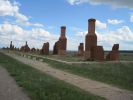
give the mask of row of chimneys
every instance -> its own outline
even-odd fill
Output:
[[[88,33],[95,33],[95,24],[96,20],[92,18],[88,20]],[[65,37],[66,30],[66,26],[61,26],[61,37]],[[27,41],[26,44],[27,46]],[[11,44],[12,44],[12,43],[11,42]]]

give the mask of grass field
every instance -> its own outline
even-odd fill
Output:
[[[95,63],[91,64],[76,64],[70,65],[55,61],[51,60],[45,58],[37,57],[37,59],[42,59],[51,66],[55,68],[56,68],[72,73],[88,78],[90,78],[94,80],[96,80],[110,84],[118,87],[121,88],[127,89],[133,91],[133,63],[107,63],[93,64]]]
[[[11,76],[13,76],[20,87],[24,87],[23,88],[28,94],[31,99],[32,100],[103,100],[105,99],[88,93],[74,86],[68,84],[64,82],[52,77],[41,72],[35,69],[16,60],[1,53],[0,54],[0,65],[4,66],[9,72]]]
[[[63,70],[82,76],[93,79],[94,80],[96,80],[104,82],[118,87],[123,88],[130,90],[132,90],[133,92],[133,63],[123,64],[125,63],[115,63],[113,64],[109,63],[93,64],[75,64],[71,65],[65,64],[59,62],[46,59],[43,61],[49,64],[53,67]]]
[[[84,61],[83,58],[84,57],[78,57],[74,55],[68,55],[70,54],[66,55],[61,55],[63,56],[57,55],[51,55],[47,57],[52,58],[62,60],[64,61],[75,62],[73,61],[78,62]]]
[[[133,61],[133,53],[120,53],[120,60]]]

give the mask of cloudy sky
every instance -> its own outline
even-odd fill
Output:
[[[120,45],[120,49],[123,50],[133,50],[133,0],[0,0],[0,47],[6,46],[5,47],[9,46],[11,39],[16,47],[20,47],[20,46],[25,44],[25,40],[26,42],[27,40],[30,47],[41,48],[44,42],[50,42],[50,49],[52,50],[54,42],[58,40],[60,33],[60,26],[65,25],[67,28],[67,33],[66,33],[68,41],[68,50],[77,50],[79,43],[85,41],[85,36],[87,32],[88,22],[87,22],[89,18],[94,18],[97,20],[96,23],[96,33],[98,37],[98,45],[103,45],[103,46],[105,50],[109,50],[111,49],[113,44],[115,43],[119,43]]]

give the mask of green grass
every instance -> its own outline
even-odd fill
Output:
[[[133,61],[133,53],[120,53],[120,60],[122,60]]]
[[[68,54],[66,55],[61,55],[63,56],[59,55],[50,55],[47,57],[52,58],[61,60],[65,61],[74,62],[78,61],[76,62],[81,61],[83,61],[83,57],[79,57],[73,54],[73,55]]]
[[[62,63],[57,61],[54,61],[49,59],[43,58],[40,56],[36,58],[39,59],[44,59],[44,62],[48,63],[51,66],[55,68],[56,68],[72,73],[88,78],[92,78],[91,79],[107,83],[108,84],[110,84],[118,87],[121,88],[127,89],[133,91],[133,63],[109,63],[93,64],[95,63],[91,64],[75,64],[71,65]],[[32,57],[35,57],[35,55],[32,55]],[[129,59],[128,56],[127,59]]]
[[[47,63],[51,66],[55,68],[59,69],[72,73],[88,78],[92,78],[91,79],[107,83],[108,84],[110,84],[118,87],[121,88],[127,89],[133,91],[133,63],[107,63],[93,64],[95,63],[91,64],[71,64],[73,65],[66,64],[59,62],[51,60],[44,58],[43,57],[44,61],[45,62]],[[37,57],[38,59],[42,57]]]
[[[91,79],[107,83],[108,84],[110,84],[118,87],[121,88],[127,89],[133,91],[133,63],[109,63],[93,64],[95,63],[91,64],[75,64],[71,65],[62,63],[57,61],[51,60],[44,58],[43,58],[39,56],[39,57],[36,58],[39,59],[44,59],[44,62],[48,63],[51,66],[55,68],[59,69],[72,73],[88,78],[92,78]],[[36,56],[31,56],[34,57]]]
[[[1,53],[0,54],[0,65],[1,65],[6,68],[9,72],[11,76],[13,76],[20,87],[23,87],[24,91],[26,91],[31,99],[32,100],[103,100],[105,99],[88,93],[76,87],[66,83],[62,81],[52,77],[31,67],[20,62],[12,58]]]

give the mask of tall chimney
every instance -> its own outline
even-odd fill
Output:
[[[11,46],[12,44],[12,40],[10,44]]]
[[[10,49],[12,49],[12,40],[10,43]]]
[[[61,37],[65,37],[66,30],[66,26],[62,26],[61,29]]]
[[[95,33],[95,24],[96,20],[92,18],[88,20],[88,33]]]
[[[26,40],[26,44],[27,46],[27,42]]]

